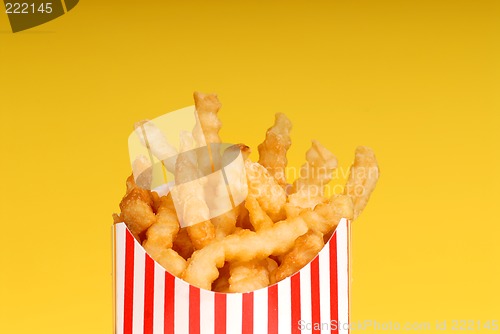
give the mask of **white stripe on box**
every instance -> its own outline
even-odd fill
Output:
[[[312,324],[312,317],[311,294],[311,268],[310,264],[302,268],[300,272],[300,296],[301,316],[299,320],[302,320],[302,322],[308,324]],[[309,329],[305,329],[300,332],[302,333],[312,333],[310,326]],[[294,326],[298,326],[298,324],[291,324]]]
[[[242,294],[238,293],[234,294],[234,293],[227,294],[226,321],[226,331],[228,334],[233,333],[242,333]]]
[[[286,278],[278,283],[278,330],[279,334],[291,334],[291,282],[290,278]]]
[[[145,281],[145,253],[142,247],[138,243],[134,238],[134,278],[133,301],[133,334],[142,334],[144,330],[144,303]]]
[[[347,223],[345,219],[343,219],[337,228],[337,256],[338,278],[338,292],[339,334],[344,333],[348,334],[348,329],[345,328],[349,320],[348,315],[348,275],[347,268],[348,264]]]
[[[320,311],[320,322],[330,324],[331,321],[330,306],[330,256],[329,245],[327,244],[322,250],[319,255],[319,263],[320,297],[320,302],[321,306]],[[330,328],[322,328],[321,333],[331,333]]]
[[[175,333],[189,333],[189,284],[176,277],[175,282],[174,312],[175,310],[174,319]]]
[[[214,334],[214,305],[215,301],[213,292],[202,289],[200,289],[200,332],[203,334]]]
[[[165,270],[159,265],[155,261],[154,268],[154,294],[153,333],[156,334],[164,334],[164,313],[165,291]]]
[[[265,288],[254,291],[253,297],[254,299],[254,306],[253,311],[254,317],[253,321],[254,329],[254,333],[267,333],[268,329],[268,290],[269,289]]]
[[[125,246],[126,230],[123,224],[115,224],[114,227],[116,235],[115,243],[114,248],[116,252],[115,257],[116,262],[115,266],[116,270],[115,277],[115,299],[115,308],[116,314],[115,318],[116,330],[117,333],[123,333],[124,313],[124,291],[125,269]]]

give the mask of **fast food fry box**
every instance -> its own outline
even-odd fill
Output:
[[[217,334],[314,333],[347,333],[349,320],[349,261],[350,221],[342,219],[329,241],[312,261],[293,275],[271,286],[247,293],[220,293],[198,288],[171,274],[149,256],[124,223],[113,224],[113,279],[114,301],[114,330],[116,334],[190,334],[213,333]],[[168,184],[172,185],[172,176],[168,174],[175,162],[177,152],[184,152],[180,148],[176,151],[170,143],[179,138],[179,125],[184,124],[180,141],[182,146],[182,134],[191,133],[198,123],[192,116],[195,108],[189,107],[167,115],[168,119],[164,118],[140,124],[129,138],[129,150],[136,183],[144,188],[153,189],[167,185],[163,192],[171,192],[177,212],[183,212],[176,205],[183,205],[182,200],[175,202],[176,186],[168,188]],[[207,173],[203,184],[215,184],[220,189],[227,189],[230,195],[224,200],[217,199],[215,207],[208,207],[210,216],[202,219],[209,219],[233,208],[246,198],[247,186],[244,163],[240,150],[226,150],[216,158],[214,154],[219,148],[210,146],[212,170]],[[194,154],[199,157],[205,143],[199,143]],[[180,193],[183,186],[197,180],[189,180],[178,188]],[[227,151],[236,153],[228,158]],[[167,127],[173,124],[177,127],[171,130]],[[178,220],[183,227],[182,216]]]
[[[343,218],[327,244],[311,262],[293,275],[271,286],[247,293],[218,293],[198,288],[170,274],[150,257],[132,235],[123,222],[113,225],[113,238],[114,325],[116,334],[163,333],[187,334],[208,333],[220,334],[309,333],[348,333],[347,326],[349,322],[349,260],[350,222]]]

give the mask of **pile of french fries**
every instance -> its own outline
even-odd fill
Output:
[[[218,115],[221,105],[215,94],[205,94],[194,92],[197,126],[191,133],[181,133],[180,152],[176,161],[167,166],[175,175],[175,184],[190,184],[183,188],[181,204],[175,203],[171,193],[161,196],[157,192],[143,188],[133,174],[127,179],[126,193],[120,204],[121,213],[113,215],[115,223],[124,222],[150,256],[172,274],[198,287],[214,291],[231,293],[252,291],[278,282],[293,274],[309,263],[318,253],[329,239],[341,219],[355,220],[365,207],[379,177],[378,165],[373,150],[362,145],[356,149],[354,160],[343,194],[326,197],[324,189],[332,179],[337,163],[336,156],[314,139],[297,178],[292,184],[287,183],[287,152],[291,145],[290,131],[293,125],[283,113],[276,114],[274,125],[268,129],[264,141],[258,146],[259,162],[250,161],[250,148],[242,144],[231,146],[231,150],[238,150],[243,159],[241,187],[245,189],[246,199],[218,217],[210,217],[208,199],[216,204],[220,194],[227,190],[219,185],[194,182],[202,169],[213,168],[213,163],[196,154],[193,149],[195,141],[203,141],[208,145],[221,143],[219,132],[221,125]]]

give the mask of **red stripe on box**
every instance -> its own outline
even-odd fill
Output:
[[[133,299],[134,277],[134,238],[131,233],[126,233],[125,252],[125,271],[124,294],[124,313],[123,334],[132,334],[133,328]]]
[[[222,293],[215,293],[214,302],[215,306],[214,315],[215,324],[214,325],[214,332],[217,334],[226,334],[226,306],[227,304],[226,295]]]
[[[311,269],[311,297],[312,319],[312,324],[321,324],[320,315],[320,286],[319,263],[319,257],[316,257],[311,263],[310,267]],[[312,333],[317,334],[322,331],[317,327],[313,325]]]
[[[249,292],[251,293],[244,293],[242,297],[242,334],[253,334],[253,317],[254,301],[253,292]]]
[[[191,285],[189,287],[189,334],[200,334],[200,289]]]
[[[144,287],[145,291],[144,296],[144,334],[153,334],[154,303],[154,273],[155,263],[148,254],[145,254],[145,283]]]
[[[299,325],[299,321],[301,320],[301,305],[300,300],[301,296],[300,283],[300,272],[299,272],[291,276],[291,329],[292,334],[299,334],[301,333]]]
[[[268,288],[268,334],[277,334],[278,332],[278,283]]]
[[[331,326],[331,333],[338,333],[338,297],[337,266],[337,233],[334,233],[331,239],[329,244],[330,248],[330,303],[331,321],[335,324],[337,324],[337,326]]]
[[[174,323],[175,315],[175,307],[174,309],[175,301],[175,277],[169,273],[165,271],[165,285],[164,308],[164,333],[174,333],[174,329],[175,321]]]

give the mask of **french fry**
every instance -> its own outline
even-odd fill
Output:
[[[354,207],[354,220],[359,216],[366,206],[371,194],[375,188],[379,177],[379,167],[374,153],[371,148],[364,146],[358,146],[356,149],[354,162],[350,170],[350,173],[344,189],[344,194],[348,195],[352,199]]]
[[[181,135],[181,149],[182,153],[177,157],[175,169],[175,176],[176,186],[179,192],[179,200],[182,211],[178,212],[181,216],[184,224],[187,228],[187,232],[195,249],[201,249],[209,243],[215,238],[215,229],[209,218],[209,210],[204,195],[203,186],[200,182],[196,155],[194,151],[188,149],[192,144],[192,140],[186,132],[183,138]]]
[[[250,223],[252,224],[254,231],[258,231],[264,229],[272,227],[274,223],[272,220],[260,206],[256,198],[252,196],[248,196],[245,203],[245,206],[249,213]]]
[[[172,248],[174,239],[175,239],[180,227],[179,224],[176,212],[169,207],[169,199],[166,195],[160,198],[160,204],[156,216],[156,222],[149,227],[146,233],[146,239],[143,243],[144,248],[147,246],[152,248],[157,247],[168,248]]]
[[[261,260],[253,260],[245,262],[234,262],[230,263],[230,276],[228,280],[229,285],[228,292],[236,292],[243,293],[259,289],[268,286],[270,282],[268,267],[268,263],[266,259]]]
[[[273,221],[277,221],[282,219],[285,217],[284,206],[286,202],[286,192],[261,164],[245,160],[245,168],[248,184],[248,196],[252,196],[256,198],[263,210],[270,216]]]
[[[156,222],[156,217],[153,208],[153,200],[149,191],[138,187],[133,182],[133,177],[127,181],[127,193],[120,203],[121,214],[120,215],[120,220],[126,223],[131,232],[138,241],[142,240],[145,232],[152,224]]]
[[[283,256],[281,264],[275,271],[271,272],[271,284],[278,282],[300,270],[300,269],[306,265],[317,255],[324,245],[323,234],[316,231],[310,230],[309,232],[297,238],[291,251]]]
[[[201,288],[210,289],[213,282],[219,275],[218,268],[222,267],[225,261],[247,261],[265,259],[271,255],[276,256],[283,255],[292,249],[295,241],[298,237],[304,234],[311,228],[320,231],[328,231],[334,228],[342,217],[341,215],[351,201],[349,197],[343,197],[342,199],[321,205],[312,210],[305,211],[297,217],[275,223],[272,227],[255,232],[244,230],[240,233],[230,235],[221,240],[212,242],[202,249],[195,251],[188,262],[188,266],[181,277],[189,283]],[[340,208],[335,208],[334,204],[342,204]]]
[[[218,134],[222,124],[217,115],[222,105],[219,101],[216,94],[205,94],[198,92],[193,93],[197,115],[200,126],[194,128],[197,129],[201,128],[201,134],[199,130],[194,130],[194,137],[200,145],[211,143],[220,143],[221,140]]]
[[[313,139],[311,148],[306,153],[306,163],[301,168],[299,178],[293,183],[293,191],[297,193],[299,197],[306,198],[323,196],[324,186],[330,182],[332,178],[332,173],[335,168],[337,168],[337,160],[334,155],[317,141]]]
[[[275,116],[275,122],[273,126],[267,130],[266,137],[263,143],[258,146],[259,156],[259,164],[265,167],[281,186],[285,187],[287,186],[285,171],[287,164],[287,159],[286,155],[291,143],[290,132],[292,128],[292,124],[288,118],[282,113],[277,113]]]
[[[290,132],[293,125],[284,114],[276,114],[274,125],[267,130],[266,138],[259,146],[259,162],[252,162],[249,157],[251,148],[243,144],[234,145],[224,150],[219,135],[221,124],[218,115],[221,105],[216,95],[194,92],[196,124],[191,132],[181,131],[179,153],[168,142],[160,130],[151,122],[143,121],[136,124],[135,130],[143,144],[158,158],[169,156],[167,169],[175,174],[175,185],[168,194],[160,197],[157,192],[147,190],[152,178],[151,161],[147,156],[138,156],[132,165],[133,173],[126,181],[127,191],[120,204],[121,215],[113,214],[114,223],[124,222],[149,255],[169,272],[195,286],[209,290],[227,293],[252,291],[280,281],[303,268],[319,253],[334,232],[341,219],[355,220],[365,207],[379,177],[378,164],[372,149],[362,146],[358,147],[343,194],[326,198],[324,188],[331,180],[337,164],[337,158],[315,139],[306,154],[306,163],[301,166],[299,177],[290,185],[286,183],[287,152],[291,145]]]

